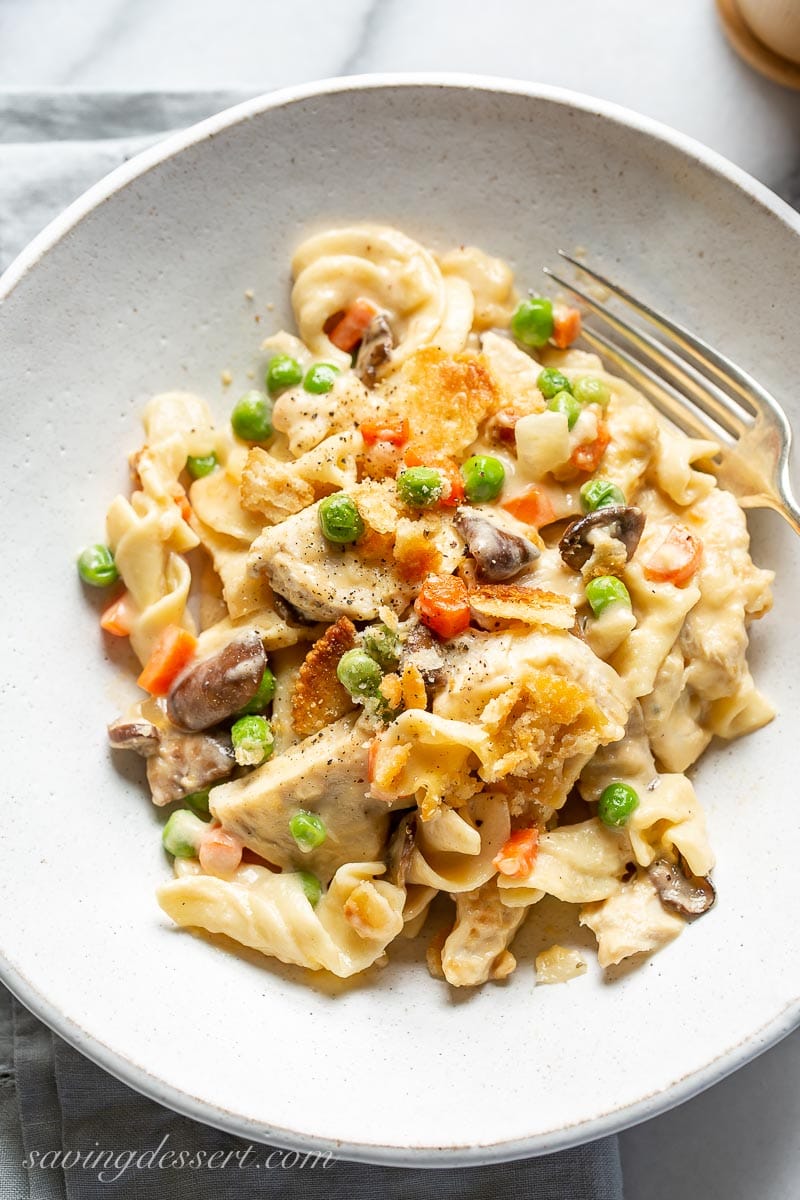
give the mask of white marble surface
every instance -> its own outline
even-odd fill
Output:
[[[675,126],[720,151],[790,199],[800,200],[800,96],[760,79],[734,56],[717,27],[712,0],[673,0],[670,4],[625,0],[493,0],[358,0],[101,0],[0,0],[0,134],[3,138],[3,101],[10,91],[64,88],[83,91],[215,90],[208,112],[237,97],[319,77],[370,71],[446,69],[504,75],[566,86],[622,103]],[[800,1036],[799,1032],[737,1074],[678,1109],[621,1135],[627,1200],[722,1197],[726,1200],[795,1200],[800,1194]],[[202,99],[186,105],[194,117],[204,115]]]

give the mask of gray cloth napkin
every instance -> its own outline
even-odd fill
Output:
[[[76,1052],[50,1031],[0,986],[0,1200],[163,1200],[245,1200],[273,1196],[302,1200],[402,1200],[477,1200],[498,1195],[507,1200],[622,1200],[622,1177],[616,1137],[547,1156],[494,1166],[432,1171],[306,1160],[306,1166],[260,1145],[247,1149],[249,1143],[181,1116],[141,1096]],[[50,92],[0,93],[0,270],[52,217],[107,172],[171,130],[185,126],[246,97],[238,92],[155,94]],[[209,1165],[158,1168],[157,1156],[170,1150]]]

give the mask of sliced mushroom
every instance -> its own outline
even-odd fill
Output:
[[[167,700],[167,712],[170,719],[176,726],[193,731],[203,730],[218,724],[239,710],[251,700],[257,691],[267,665],[267,657],[258,633],[254,631],[243,637],[231,642],[214,655],[191,666],[179,676],[171,688]]]
[[[416,666],[422,676],[430,700],[433,690],[442,682],[444,674],[444,661],[440,649],[440,645],[428,627],[420,621],[410,627],[403,642],[400,657],[400,671],[408,664]]]
[[[365,385],[370,388],[374,387],[379,369],[390,360],[394,342],[392,332],[385,314],[379,312],[367,327],[358,352],[355,365],[355,372]]]
[[[488,519],[463,506],[456,511],[455,525],[466,541],[468,552],[476,562],[478,578],[490,582],[498,582],[512,578],[538,558],[541,552],[529,539],[501,529]]]
[[[161,735],[157,727],[149,721],[120,719],[108,726],[108,735],[111,746],[116,749],[125,749],[132,750],[143,757],[147,758],[156,753],[160,746]]]
[[[666,859],[659,859],[648,868],[648,876],[656,889],[663,904],[687,916],[694,916],[704,913],[714,905],[716,893],[711,879],[687,875],[683,862],[675,865]]]
[[[410,813],[402,818],[390,840],[388,848],[387,863],[388,870],[387,879],[398,887],[405,887],[407,876],[416,842],[417,818],[416,813]]]
[[[631,506],[616,505],[604,507],[577,519],[568,526],[559,543],[559,550],[566,565],[577,571],[587,563],[594,551],[590,535],[595,531],[603,531],[610,537],[622,543],[625,547],[626,561],[630,561],[638,546],[645,523],[644,513],[638,508]]]
[[[157,754],[147,757],[147,775],[153,801],[156,805],[161,806],[206,788],[231,774],[236,764],[230,737],[225,733],[186,733],[175,730],[163,733]]]

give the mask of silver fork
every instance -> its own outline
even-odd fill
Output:
[[[560,256],[626,305],[658,331],[658,338],[641,326],[631,324],[587,292],[545,267],[545,273],[561,287],[571,292],[613,329],[619,339],[614,341],[593,329],[583,329],[582,339],[630,377],[639,388],[664,415],[687,434],[716,442],[721,449],[713,461],[719,484],[733,493],[743,507],[770,507],[779,513],[800,534],[800,506],[794,497],[789,476],[790,426],[784,411],[772,395],[744,370],[679,324],[633,297],[628,291],[561,250]]]

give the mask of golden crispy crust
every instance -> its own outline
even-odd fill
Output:
[[[529,625],[566,630],[571,629],[575,621],[575,610],[568,598],[560,594],[540,589],[522,587],[514,584],[492,584],[479,587],[469,593],[470,608],[475,621],[484,628],[491,629],[513,622],[521,622]]]
[[[410,433],[409,448],[421,452],[436,452],[458,457],[477,437],[479,423],[501,405],[501,398],[493,378],[486,365],[479,356],[466,354],[448,355],[436,347],[424,347],[409,358],[397,381],[397,405],[393,403],[394,395],[388,395],[389,405],[409,421]]]
[[[434,532],[430,518],[424,517],[415,521],[403,519],[398,522],[394,546],[394,559],[398,572],[403,580],[410,583],[421,582],[428,574],[437,572],[442,563],[442,556],[435,542]]]
[[[500,709],[494,715],[497,725],[493,738],[504,771],[528,780],[530,799],[547,807],[558,807],[565,800],[564,768],[576,756],[593,752],[608,732],[608,721],[591,694],[579,683],[549,671],[536,671],[529,675],[523,688],[516,692],[512,691],[502,698]]]
[[[353,889],[344,905],[343,912],[344,917],[360,937],[369,940],[383,938],[388,923],[392,917],[392,911],[386,899],[379,892],[371,881],[362,881]]]
[[[355,646],[356,630],[349,618],[342,617],[315,642],[299,670],[291,698],[292,723],[297,734],[302,738],[312,735],[351,711],[355,706],[351,698],[338,679],[336,672],[339,661],[343,654]]]
[[[243,471],[240,492],[242,507],[249,511],[262,514],[268,523],[275,524],[309,506],[315,499],[314,489],[291,469],[290,465],[281,462],[260,447],[253,447],[250,451]]]
[[[402,694],[402,701],[405,709],[420,709],[425,710],[427,706],[427,694],[423,677],[418,667],[409,661],[404,668],[401,680]]]

